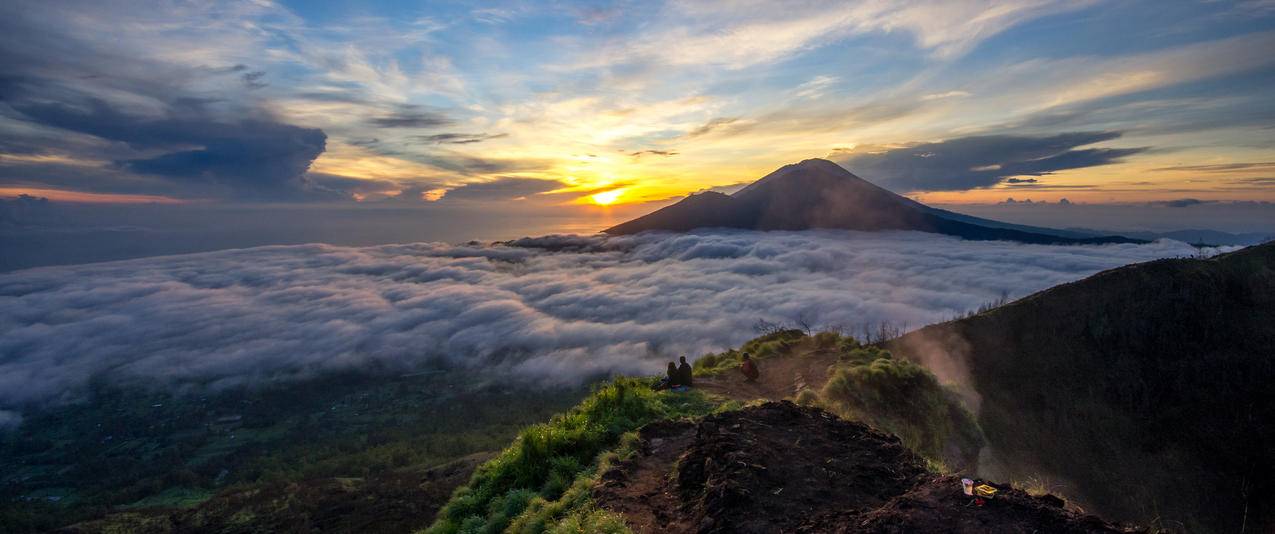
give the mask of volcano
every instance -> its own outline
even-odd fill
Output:
[[[604,230],[606,234],[623,235],[649,231],[685,232],[702,228],[730,228],[760,230],[842,229],[864,231],[909,230],[950,235],[973,240],[1003,240],[1040,244],[1139,243],[1144,241],[1118,236],[1087,236],[1060,230],[1011,224],[958,214],[930,207],[874,185],[830,161],[822,159],[809,159],[798,163],[784,166],[731,195],[711,191],[693,194],[674,204],[638,218]]]

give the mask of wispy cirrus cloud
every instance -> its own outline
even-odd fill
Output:
[[[640,61],[674,66],[695,65],[719,65],[734,69],[775,61],[855,35],[876,33],[903,32],[910,35],[916,46],[940,57],[956,56],[968,50],[978,42],[1026,20],[1084,7],[1090,2],[1056,2],[1045,0],[1004,2],[968,1],[946,2],[905,2],[890,0],[875,0],[855,3],[831,2],[809,2],[777,4],[758,1],[671,2],[656,16],[664,23],[652,25],[652,30],[636,38],[587,56],[578,66],[585,67]]]

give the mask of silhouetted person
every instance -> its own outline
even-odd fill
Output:
[[[756,382],[760,375],[759,369],[748,353],[743,353],[740,369],[746,378],[746,382]]]
[[[685,356],[680,356],[680,364],[678,368],[679,374],[679,380],[680,384],[689,387],[693,386],[693,371],[691,366],[687,361]]]
[[[669,389],[680,385],[680,373],[674,362],[668,362],[667,373],[666,377],[660,380],[656,385],[654,389],[657,390]]]

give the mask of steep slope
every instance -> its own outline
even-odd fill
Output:
[[[1275,242],[1210,259],[1171,259],[1123,267],[1041,292],[977,316],[920,329],[889,344],[892,351],[936,369],[963,372],[982,405],[977,418],[991,449],[983,470],[1009,479],[1044,475],[1066,486],[1065,492],[1107,518],[1158,522],[1167,527],[1185,526],[1192,532],[1265,532],[1275,525],[1275,348]]]
[[[867,182],[832,162],[821,159],[811,159],[780,168],[730,196],[712,192],[696,194],[668,207],[605,230],[608,234],[629,234],[651,230],[682,232],[697,228],[719,227],[759,230],[800,230],[816,228],[830,228],[866,231],[909,230],[936,233],[981,240],[1008,240],[1041,244],[1131,242],[1137,241],[1117,236],[1097,237],[1068,236],[1063,231],[1035,232],[1006,223],[977,224],[969,219],[928,207]]]

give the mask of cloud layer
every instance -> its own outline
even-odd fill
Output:
[[[1118,162],[1125,157],[1143,152],[1146,148],[1077,148],[1119,138],[1120,132],[1076,132],[1043,137],[1000,135],[963,137],[934,143],[925,143],[879,152],[848,155],[837,159],[838,163],[863,176],[869,176],[882,185],[899,192],[964,190],[992,186],[1014,176],[1040,176],[1059,171],[1105,165]],[[1009,183],[1035,183],[1034,179],[1013,181]]]
[[[1130,262],[1191,254],[1194,249],[1171,240],[1144,245],[1054,247],[991,242],[967,242],[927,234],[818,231],[610,237],[550,236],[491,246],[416,244],[357,248],[325,245],[275,246],[70,267],[35,269],[0,276],[0,408],[17,409],[45,403],[76,400],[90,380],[186,388],[218,387],[304,378],[324,371],[357,368],[404,370],[442,363],[484,367],[542,382],[570,382],[598,372],[653,373],[675,355],[721,350],[751,337],[756,320],[789,321],[801,316],[815,323],[851,326],[885,321],[916,326],[950,317],[1007,293],[1018,296]]]

